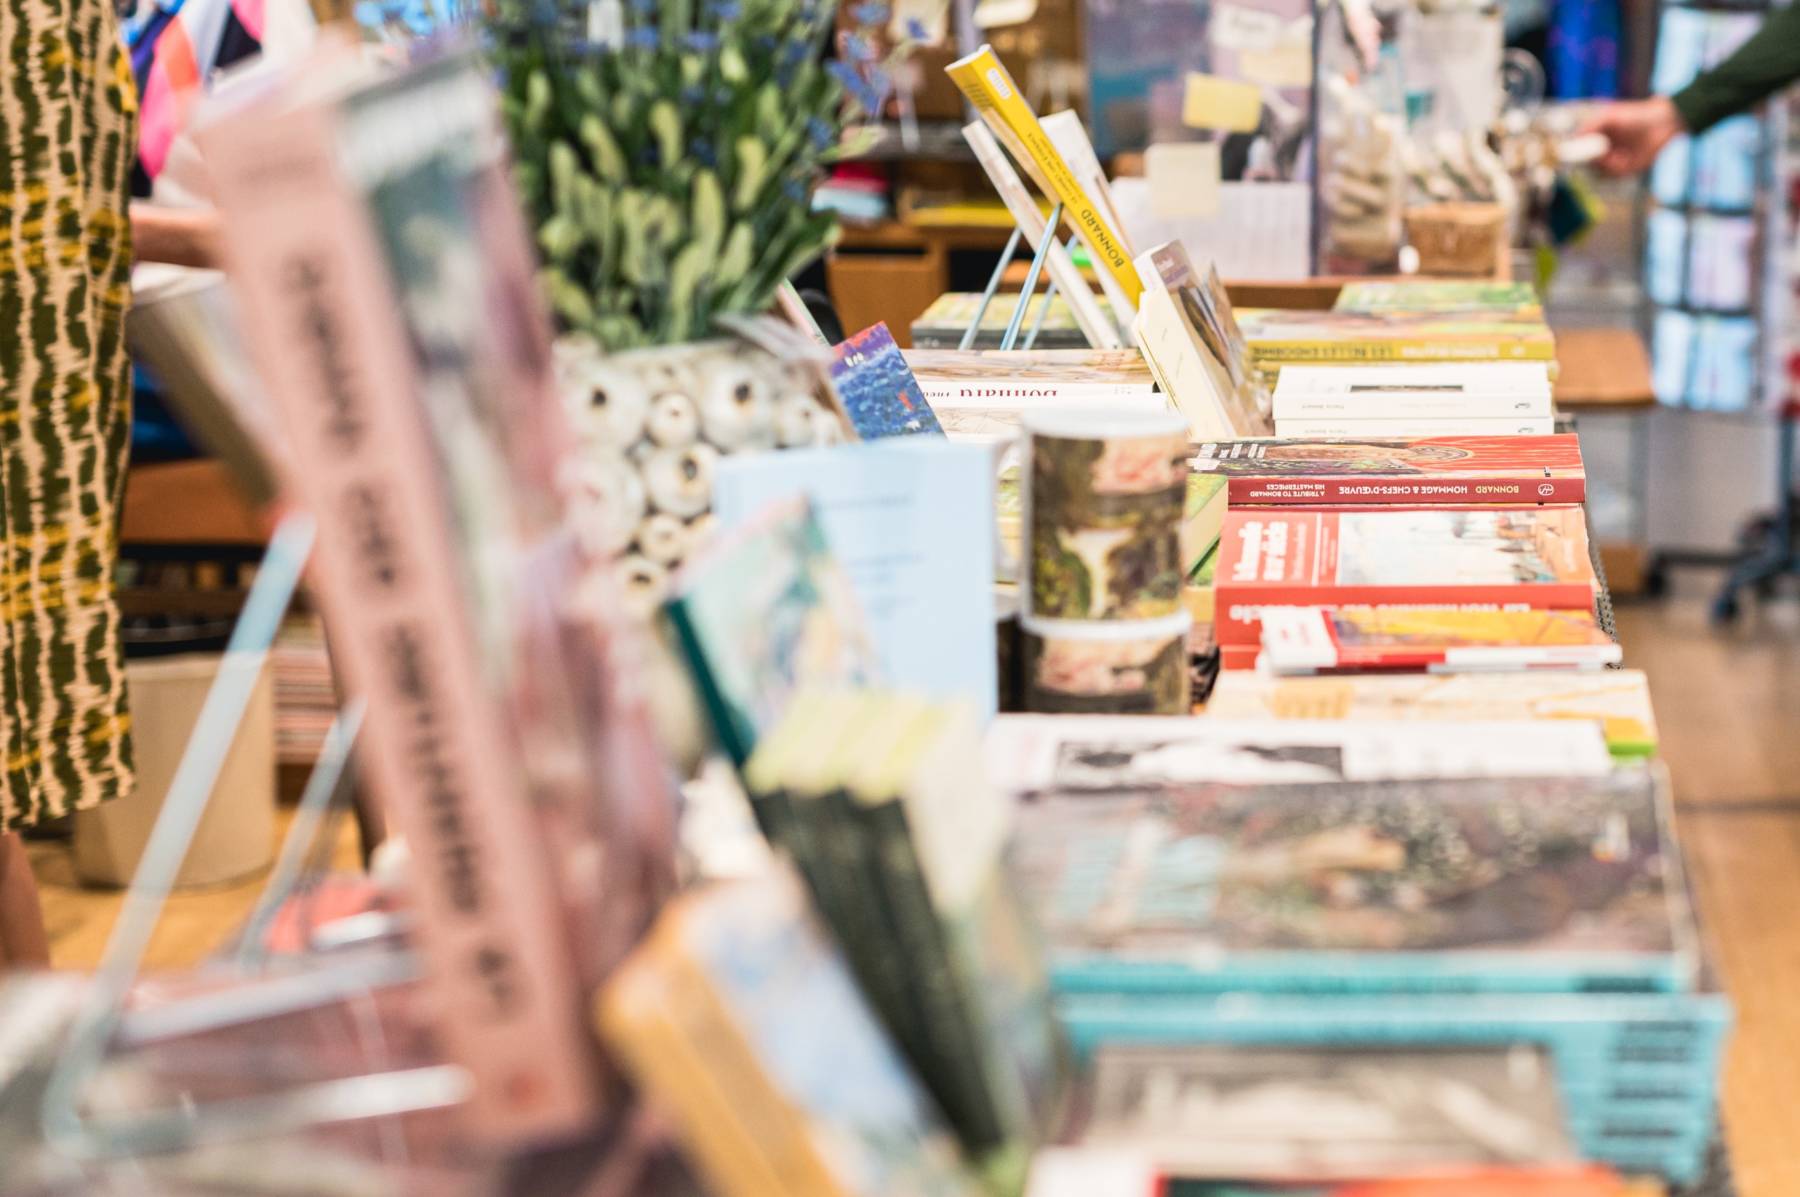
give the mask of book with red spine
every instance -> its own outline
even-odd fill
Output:
[[[1332,510],[1238,507],[1227,514],[1215,578],[1217,639],[1225,646],[1260,646],[1262,608],[1421,605],[1486,605],[1515,609],[1589,609],[1594,601],[1596,586],[1582,509],[1574,507]]]
[[[1571,434],[1539,436],[1463,436],[1400,438],[1210,441],[1197,445],[1192,468],[1226,476],[1231,505],[1486,505],[1577,504],[1586,500],[1585,474],[1578,436]]]

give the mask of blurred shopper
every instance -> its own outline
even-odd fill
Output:
[[[1612,146],[1598,161],[1599,168],[1611,174],[1635,174],[1648,169],[1664,146],[1678,134],[1700,134],[1728,117],[1743,112],[1800,78],[1800,4],[1773,11],[1760,30],[1731,56],[1671,97],[1658,96],[1643,100],[1618,102],[1599,108],[1583,130],[1604,133]]]

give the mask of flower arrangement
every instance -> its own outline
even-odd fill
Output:
[[[825,62],[822,53],[837,13],[829,0],[495,0],[485,19],[503,90],[503,111],[514,150],[518,180],[542,252],[544,293],[565,330],[587,334],[609,351],[679,343],[710,334],[716,316],[764,312],[783,281],[834,242],[835,216],[811,211],[809,189],[837,153],[845,123],[856,109],[880,108],[885,82],[871,42],[853,32],[844,39],[849,58]],[[886,9],[864,4],[870,18]]]

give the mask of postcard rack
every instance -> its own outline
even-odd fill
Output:
[[[274,532],[127,892],[123,908],[48,1075],[40,1105],[45,1146],[77,1177],[87,1167],[133,1155],[168,1153],[245,1138],[289,1133],[329,1123],[378,1118],[455,1105],[466,1097],[467,1077],[458,1066],[437,1065],[302,1083],[247,1097],[96,1116],[85,1112],[89,1088],[113,1054],[172,1039],[313,1009],[415,979],[420,968],[392,921],[363,927],[353,950],[312,941],[296,966],[275,967],[265,946],[266,933],[282,905],[305,890],[315,870],[312,847],[348,796],[351,757],[363,714],[360,699],[338,712],[257,905],[227,963],[238,983],[218,992],[127,1010],[150,940],[192,841],[315,542],[315,522],[309,514],[287,514]]]

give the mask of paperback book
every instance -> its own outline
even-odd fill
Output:
[[[1546,364],[1539,362],[1449,363],[1347,366],[1299,365],[1283,370],[1273,395],[1273,414],[1277,420],[1308,419],[1347,421],[1411,419],[1542,419],[1554,416],[1553,389]]]
[[[1579,1159],[1566,1127],[1553,1061],[1543,1048],[1531,1045],[1419,1050],[1342,1047],[1173,1046],[1119,1045],[1101,1048],[1094,1056],[1092,1075],[1074,1137],[1079,1144],[1142,1152],[1171,1177],[1278,1181],[1344,1179],[1428,1173],[1475,1166],[1568,1164]]]
[[[1637,760],[1655,755],[1657,735],[1647,678],[1640,670],[1597,669],[1585,672],[1490,672],[1441,675],[1374,675],[1331,677],[1277,677],[1235,670],[1218,681],[1207,706],[1208,714],[1224,718],[1423,720],[1439,721],[1543,719],[1592,720],[1599,725],[1614,756]]]
[[[830,376],[859,439],[866,441],[895,436],[922,434],[943,434],[933,410],[885,323],[879,323],[852,336],[834,348]]]
[[[986,775],[1003,789],[1021,797],[1053,793],[1157,792],[1202,783],[1257,785],[1378,781],[1388,779],[1506,777],[1528,774],[1549,777],[1598,777],[1612,772],[1614,764],[1597,726],[1576,722],[1449,723],[1362,721],[1316,722],[1177,717],[1008,715],[997,717],[986,735]]]
[[[1415,313],[1445,315],[1469,313],[1496,314],[1527,320],[1542,319],[1542,305],[1535,287],[1528,282],[1455,281],[1451,280],[1416,281],[1360,280],[1344,285],[1333,306],[1335,311],[1370,314]]]
[[[1631,769],[1597,776],[1242,785],[1194,782],[1132,792],[1043,794],[1019,826],[1013,848],[1027,892],[1045,924],[1057,991],[1137,992],[1684,991],[1694,980],[1693,940],[1679,891],[1656,773]]]
[[[1282,309],[1239,310],[1237,316],[1257,363],[1278,369],[1290,362],[1357,364],[1391,362],[1504,361],[1555,361],[1555,338],[1541,319],[1524,319],[1508,315],[1461,313],[1448,316],[1411,313],[1318,312]]]
[[[666,911],[652,935],[609,984],[597,1008],[605,1039],[664,1110],[709,1183],[724,1197],[780,1197],[791,1193],[830,1197],[881,1197],[901,1193],[930,1197],[975,1197],[980,1191],[937,1112],[869,1010],[838,953],[810,921],[801,891],[784,872],[757,880],[720,886],[683,897]]]
[[[1535,670],[1596,670],[1615,665],[1623,658],[1620,646],[1600,625],[1592,610],[1417,609],[1402,607],[1271,607],[1262,612],[1261,659],[1265,669],[1277,675],[1392,671],[1442,673]]]
[[[935,299],[911,325],[912,349],[959,350],[968,329],[981,316],[972,349],[998,350],[1021,297],[1019,292],[1004,292],[993,296],[984,309],[980,292],[948,292]],[[1022,326],[1026,333],[1037,331],[1033,350],[1066,349],[1087,349],[1090,344],[1066,298],[1060,291],[1054,294],[1040,293],[1029,298]]]
[[[1582,509],[1547,505],[1535,508],[1379,509],[1370,511],[1238,508],[1227,513],[1216,580],[1220,610],[1219,637],[1222,646],[1259,646],[1263,608],[1475,604],[1536,609],[1591,610],[1597,592]]]
[[[1131,413],[1161,413],[1168,409],[1167,399],[1156,392],[1154,378],[1136,350],[1018,350],[1006,352],[914,349],[905,354],[922,390],[950,438],[992,444],[1017,438],[1025,412],[1076,409]]]
[[[1288,417],[1275,421],[1276,437],[1303,440],[1433,437],[1538,437],[1551,435],[1559,430],[1553,416],[1500,419],[1408,416],[1395,418],[1365,419]]]
[[[1578,436],[1432,437],[1395,439],[1207,441],[1198,445],[1192,464],[1196,473],[1215,473],[1228,478],[1232,505],[1296,504],[1313,506],[1467,504],[1581,503],[1586,497],[1584,468]]]
[[[1249,354],[1215,269],[1201,276],[1179,242],[1167,242],[1138,257],[1138,272],[1147,281],[1134,328],[1139,348],[1171,402],[1190,422],[1190,438],[1259,436],[1270,431],[1259,382],[1251,369]]]

